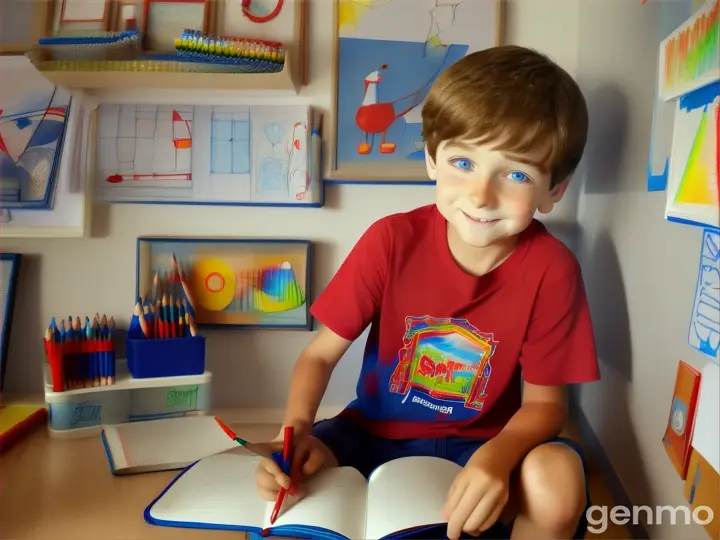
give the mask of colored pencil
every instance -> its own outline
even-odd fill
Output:
[[[109,330],[107,316],[96,313],[92,319],[87,315],[82,322],[79,316],[62,319],[57,323],[53,316],[43,336],[46,358],[50,366],[50,375],[53,391],[57,392],[113,384],[115,380],[115,342]],[[110,321],[114,327],[114,320],[111,316]]]
[[[221,421],[218,417],[214,417],[215,420],[222,429],[228,436],[230,438],[234,440],[249,451],[257,455],[270,459],[272,458],[272,454],[267,447],[267,445],[258,444],[249,442],[237,435],[234,431]]]

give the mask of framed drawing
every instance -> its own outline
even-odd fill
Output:
[[[311,242],[307,240],[281,239],[201,238],[155,237],[139,237],[137,245],[137,265],[136,298],[150,293],[156,273],[165,282],[175,273],[174,260],[185,286],[181,294],[190,304],[198,326],[228,326],[252,328],[278,328],[312,330],[312,318],[309,312]]]
[[[2,392],[7,362],[9,343],[17,284],[22,255],[14,253],[0,253],[0,392]]]
[[[42,76],[25,57],[0,57],[0,71],[10,84],[2,84],[3,90],[0,96],[0,209],[47,209],[52,208],[65,137],[72,95],[66,90],[55,86]]]
[[[285,206],[319,207],[324,203],[322,186],[316,164],[319,159],[319,141],[314,129],[312,107],[301,105],[251,106],[124,104],[103,103],[98,108],[97,166],[94,177],[94,197],[101,202]]]
[[[424,162],[424,145],[421,133],[421,112],[423,103],[436,77],[449,66],[467,54],[501,44],[503,40],[503,0],[368,0],[361,2],[350,0],[335,0],[335,36],[333,117],[329,123],[329,150],[326,156],[326,181],[338,183],[429,183]]]

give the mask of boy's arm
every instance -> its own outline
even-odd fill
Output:
[[[310,431],[334,368],[352,343],[367,327],[379,311],[389,264],[392,241],[390,219],[384,218],[373,223],[360,238],[327,286],[311,307],[311,314],[324,325],[301,354],[293,369],[285,418],[284,426],[292,425],[299,433]]]
[[[482,460],[490,459],[504,470],[509,471],[513,470],[532,449],[557,435],[564,429],[567,418],[567,395],[565,386],[545,386],[535,385],[524,381],[522,405],[498,435],[482,446],[484,450],[478,457],[482,456]]]
[[[491,459],[496,465],[509,471],[515,468],[530,450],[556,436],[564,429],[568,415],[566,385],[596,381],[600,379],[590,313],[580,269],[575,263],[571,271],[559,277],[547,279],[538,292],[531,320],[521,354],[523,389],[522,405],[498,435],[483,446],[482,459]]]
[[[332,373],[335,367],[352,342],[340,337],[327,327],[322,327],[302,353],[294,366],[291,377],[288,401],[283,426],[292,426],[301,434],[307,434],[312,427],[321,401],[324,395]]]

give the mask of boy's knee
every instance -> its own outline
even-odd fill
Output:
[[[523,461],[520,469],[521,513],[536,526],[556,538],[571,538],[587,505],[586,495],[585,476],[581,458],[573,449],[563,444],[548,443],[537,447],[529,453]]]

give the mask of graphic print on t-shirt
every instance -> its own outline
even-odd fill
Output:
[[[467,413],[480,413],[486,400],[486,391],[492,370],[490,361],[497,344],[492,334],[481,332],[465,319],[423,317],[406,317],[406,332],[403,338],[403,346],[398,353],[398,363],[389,381],[389,392],[404,395],[402,402],[406,406],[422,406],[444,414],[455,416],[465,408],[466,413],[459,416],[467,417]]]

